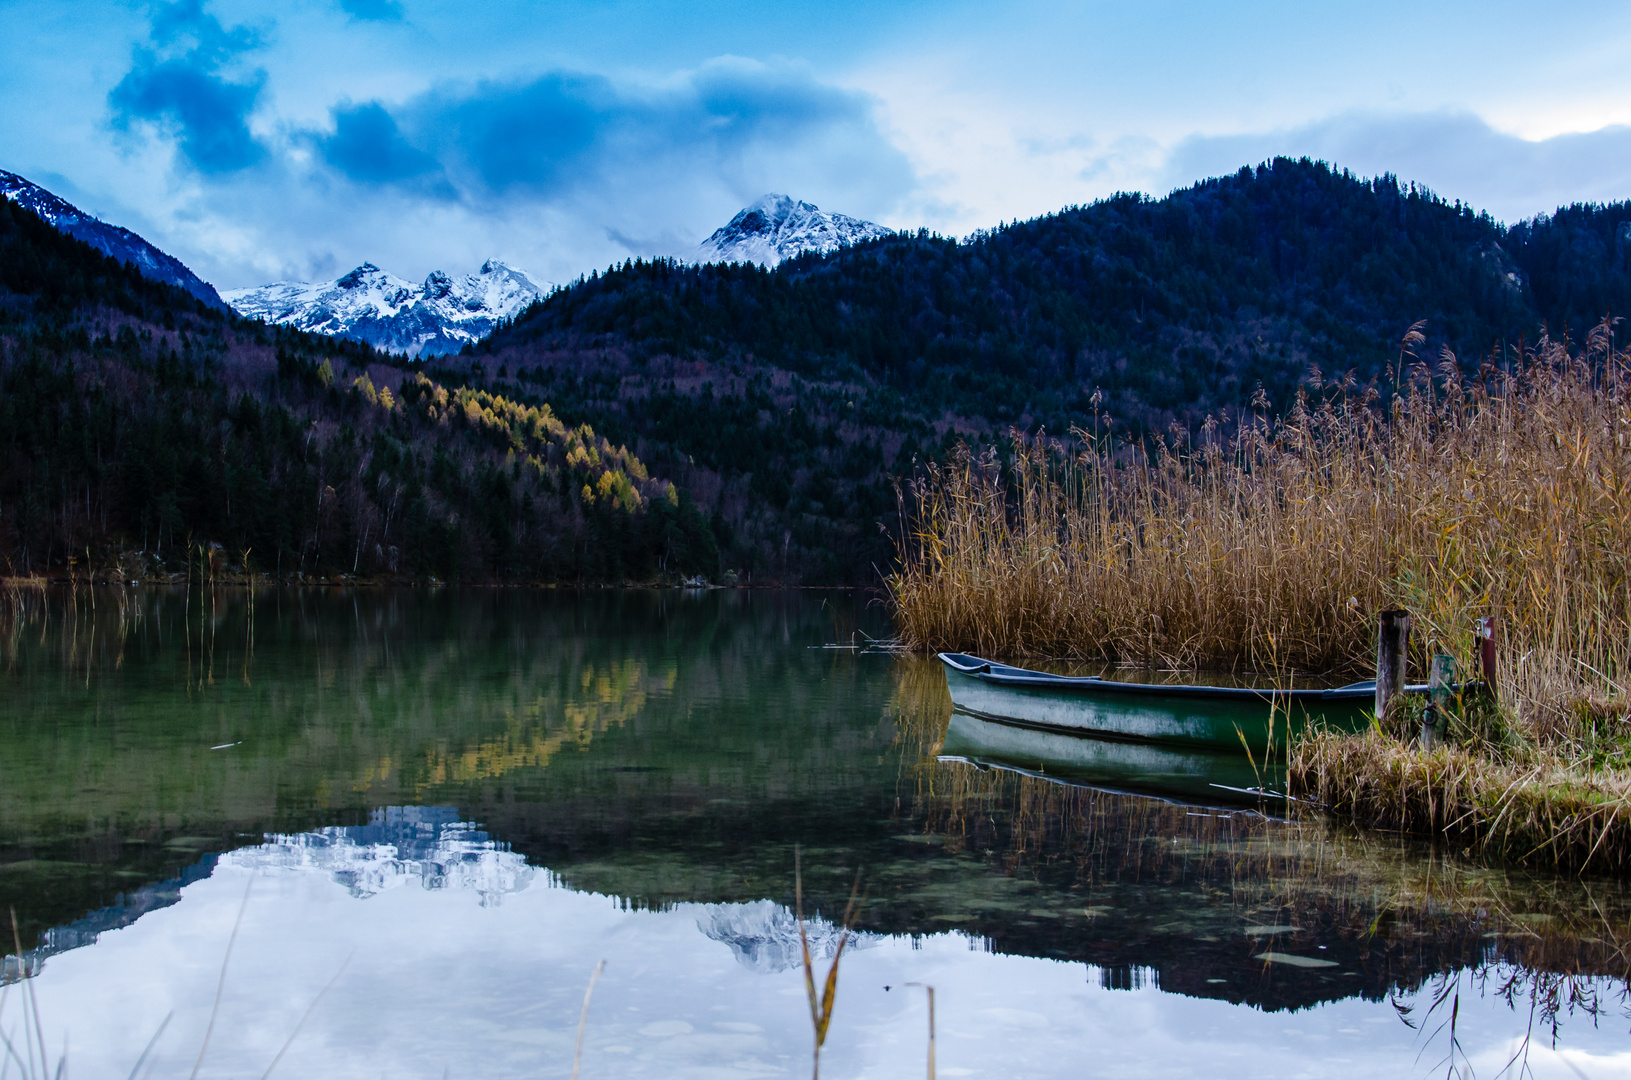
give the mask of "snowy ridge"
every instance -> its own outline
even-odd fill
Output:
[[[84,212],[47,190],[16,174],[0,170],[0,195],[34,213],[63,233],[85,242],[107,255],[133,265],[146,278],[179,287],[212,307],[225,308],[222,298],[211,285],[201,279],[176,258],[162,251],[138,235],[124,228],[108,224]]]
[[[491,332],[495,327],[547,293],[552,286],[492,258],[475,273],[457,279],[435,270],[417,285],[367,262],[337,279],[321,282],[278,282],[255,288],[227,291],[225,298],[241,315],[317,333],[348,338],[411,356],[432,356],[454,352]]]
[[[697,263],[730,262],[753,262],[770,268],[785,259],[806,251],[828,253],[845,245],[891,235],[893,231],[876,224],[844,215],[822,211],[815,205],[778,194],[768,194],[735,215],[731,220],[696,247],[677,256],[683,261]]]

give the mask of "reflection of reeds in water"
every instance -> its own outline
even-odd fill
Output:
[[[96,586],[74,580],[65,585],[52,585],[42,578],[0,578],[0,659],[7,669],[14,669],[25,646],[54,650],[58,664],[87,676],[104,661],[115,668],[122,657],[125,641],[143,616],[144,600],[130,591],[116,586]]]
[[[1074,885],[1086,890],[1129,882],[1204,891],[1245,921],[1272,918],[1293,926],[1333,929],[1346,938],[1383,938],[1399,956],[1398,983],[1414,985],[1440,963],[1428,954],[1436,942],[1480,942],[1466,961],[1482,966],[1502,960],[1556,975],[1631,975],[1631,895],[1617,883],[1481,866],[1442,846],[1357,832],[1303,806],[1278,804],[1284,818],[1249,812],[1206,812],[1195,807],[1057,783],[1035,776],[935,760],[951,710],[943,673],[936,661],[903,660],[892,709],[905,762],[918,761],[901,776],[926,835],[937,836],[948,851],[984,852],[1007,875],[1026,878],[1047,867],[1068,867]]]

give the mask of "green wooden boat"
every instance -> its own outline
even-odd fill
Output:
[[[1375,682],[1369,680],[1331,689],[1259,689],[1202,685],[1119,682],[1096,676],[1063,676],[1007,665],[962,653],[940,653],[953,703],[959,711],[978,717],[1050,730],[1195,747],[1240,750],[1243,736],[1251,748],[1266,748],[1272,731],[1276,743],[1316,719],[1341,730],[1358,731],[1370,723],[1374,713]],[[1426,685],[1405,687],[1406,693],[1426,693]]]
[[[1259,776],[1238,746],[1232,751],[1103,738],[992,721],[954,710],[937,756],[941,761],[961,761],[982,770],[993,768],[1037,777],[1047,781],[1198,806],[1258,806],[1266,799],[1283,799],[1283,794],[1258,789],[1268,778]]]

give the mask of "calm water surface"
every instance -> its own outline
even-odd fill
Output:
[[[927,982],[936,988],[939,1076],[1496,1076],[1631,1077],[1630,898],[1619,884],[1493,869],[1464,854],[1351,831],[1308,814],[1267,816],[1189,791],[1188,802],[1149,797],[1166,765],[1111,756],[1074,769],[1051,747],[1016,744],[953,715],[933,661],[810,648],[889,628],[865,596],[837,593],[231,591],[108,590],[27,598],[0,623],[0,902],[16,910],[20,947],[7,948],[0,1030],[22,1055],[27,1027],[71,1077],[127,1077],[172,1077],[189,1076],[215,1017],[198,1076],[233,1077],[287,1077],[567,1077],[589,975],[607,961],[588,1010],[582,1077],[806,1077],[812,1043],[793,912],[797,847],[814,950],[827,957],[857,870],[863,895],[822,1068],[828,1078],[924,1076]]]

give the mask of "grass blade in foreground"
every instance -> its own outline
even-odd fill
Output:
[[[860,882],[858,871],[843,919],[841,934],[819,998],[817,996],[813,965],[802,910],[802,876],[799,849],[795,846],[795,907],[801,945],[802,967],[814,1031],[813,1064],[813,1080],[819,1080],[819,1059],[827,1034],[835,1003],[840,959],[849,938]]]

